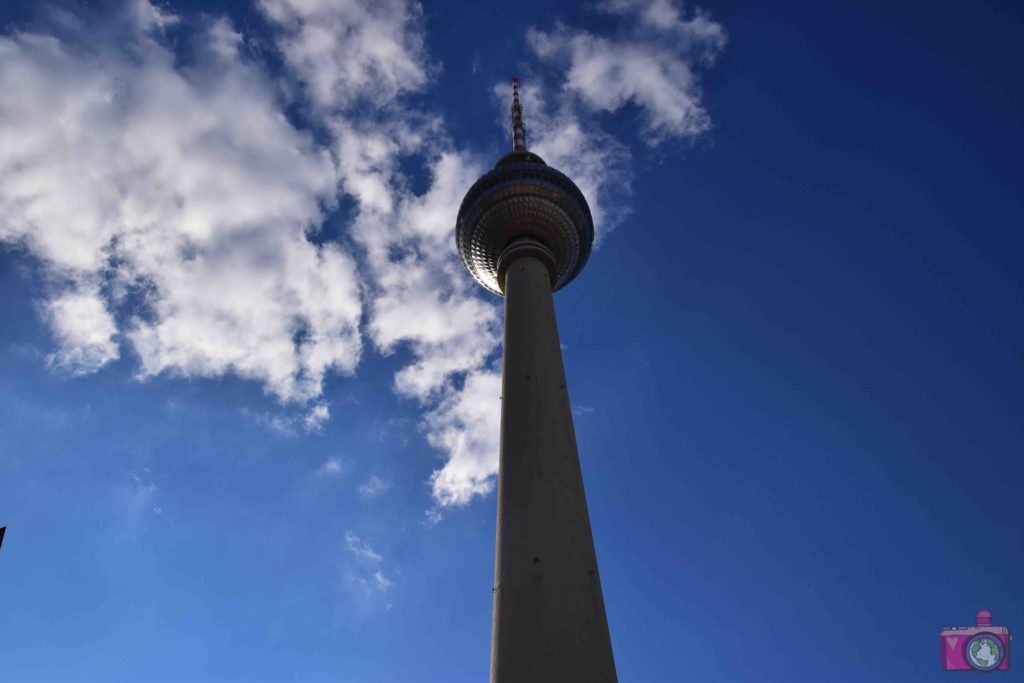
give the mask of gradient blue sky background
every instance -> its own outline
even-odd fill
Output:
[[[354,316],[363,342],[354,375],[328,369],[318,389],[283,400],[264,377],[185,361],[140,380],[146,352],[129,335],[135,321],[171,315],[152,302],[173,299],[170,281],[118,293],[118,240],[106,244],[101,265],[74,270],[29,233],[48,231],[59,248],[75,249],[59,214],[25,227],[26,195],[45,201],[61,182],[71,193],[97,192],[88,164],[117,163],[120,152],[106,153],[135,114],[113,121],[77,118],[73,106],[19,110],[35,87],[69,103],[93,74],[115,69],[110,92],[132,91],[147,64],[192,84],[244,67],[307,153],[338,165],[339,123],[423,126],[415,111],[441,119],[438,141],[394,154],[393,196],[421,196],[430,187],[438,150],[456,150],[473,174],[506,148],[503,101],[493,92],[517,72],[526,86],[526,120],[532,136],[554,146],[559,116],[576,118],[589,139],[553,154],[567,165],[615,161],[613,174],[597,177],[607,229],[582,277],[555,298],[620,681],[652,683],[677,681],[901,681],[959,677],[939,672],[937,630],[971,623],[978,609],[990,609],[996,623],[1024,630],[1024,111],[1019,65],[1024,64],[1024,25],[1017,4],[729,2],[701,5],[729,37],[711,59],[692,38],[659,36],[638,10],[531,2],[464,6],[430,1],[405,29],[423,39],[412,55],[427,65],[422,78],[382,105],[379,84],[315,101],[301,72],[283,56],[282,25],[251,4],[169,3],[178,23],[147,27],[133,14],[143,3],[5,4],[0,8],[0,523],[9,527],[0,556],[0,681],[27,682],[341,681],[346,683],[454,683],[486,680],[494,551],[494,493],[443,504],[430,479],[450,453],[428,442],[438,406],[469,391],[465,373],[491,377],[500,351],[453,369],[430,394],[395,391],[395,373],[413,363],[422,337],[395,335],[390,347],[375,309],[402,253],[446,277],[449,300],[495,303],[451,266],[450,232],[384,245],[384,267],[366,256],[386,221],[355,228],[368,196],[319,186],[308,193],[315,208],[290,217],[312,248],[334,242],[352,257],[361,287]],[[615,105],[597,106],[594,91],[572,93],[567,55],[544,57],[530,47],[530,28],[568,44],[582,35],[632,47],[609,55],[668,54],[698,79],[671,104],[698,103],[711,127],[661,129],[648,126],[659,111],[620,83]],[[117,328],[85,353],[117,353],[84,369],[50,304],[69,290],[95,293]],[[244,40],[228,68],[202,55],[210,23],[223,16]],[[125,179],[98,214],[132,232],[132,199],[153,197]],[[28,33],[55,36],[70,60],[34,53]],[[173,206],[157,223],[184,226],[180,214],[198,196],[169,190]],[[132,54],[132,41],[154,40],[162,67]],[[33,166],[54,138],[86,140]],[[455,209],[471,173],[457,175],[442,220]],[[40,148],[19,160],[14,142],[30,139],[38,121]],[[464,431],[483,430],[485,452],[491,412],[477,423],[459,423]],[[231,160],[249,171],[267,158],[243,154]],[[297,181],[279,159],[265,173]],[[183,121],[168,94],[168,127]],[[187,258],[213,258],[202,241]],[[301,324],[285,345],[305,341]]]

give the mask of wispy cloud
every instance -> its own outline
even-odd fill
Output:
[[[364,594],[383,593],[389,590],[393,585],[393,580],[388,578],[381,566],[383,562],[383,557],[350,530],[345,536],[346,547],[355,561],[348,566],[346,573],[349,582],[360,589]]]
[[[702,101],[698,75],[701,69],[712,64],[727,42],[724,27],[699,10],[690,18],[684,18],[681,5],[667,0],[609,0],[599,4],[599,10],[625,19],[620,34],[605,37],[559,25],[554,31],[530,29],[528,42],[537,56],[548,62],[565,68],[565,89],[593,111],[616,112],[629,103],[637,105],[643,113],[643,135],[648,145],[656,145],[670,138],[691,138],[710,129],[711,121]]]
[[[167,514],[163,508],[158,506],[153,506],[152,510],[154,514],[168,523],[172,526],[176,526],[174,522]]]
[[[151,481],[144,479],[138,474],[134,473],[129,473],[133,483],[128,501],[130,509],[133,514],[140,514],[144,511],[150,509],[158,489],[156,485]]]
[[[323,403],[319,403],[312,406],[310,410],[303,416],[302,421],[304,427],[307,433],[320,433],[324,424],[329,420],[330,414],[327,404]]]
[[[325,478],[334,478],[340,476],[343,470],[341,459],[337,457],[330,457],[316,471],[318,477]]]
[[[330,415],[328,406],[322,402],[294,409],[284,409],[272,411],[257,411],[247,408],[242,409],[241,414],[247,419],[279,436],[289,438],[296,438],[303,434],[319,434]]]
[[[378,497],[384,493],[390,488],[391,484],[376,475],[372,475],[358,487],[359,495],[365,499]]]
[[[118,485],[115,489],[115,499],[123,515],[122,520],[126,528],[131,535],[137,534],[142,528],[147,516],[152,515],[173,526],[174,522],[162,504],[158,504],[157,499],[159,488],[153,480],[148,469],[143,469],[137,472],[129,472],[128,477],[129,481]]]
[[[375,551],[365,542],[353,532],[350,531],[345,533],[345,543],[348,550],[357,558],[368,561],[375,564],[379,563],[383,560],[382,556]]]
[[[383,573],[379,570],[373,573],[372,578],[373,584],[376,589],[382,592],[386,591],[393,585],[392,581],[385,577]]]

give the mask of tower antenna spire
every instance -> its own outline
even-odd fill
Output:
[[[511,130],[512,134],[513,151],[518,152],[526,151],[526,141],[525,126],[522,116],[522,106],[519,100],[518,79],[515,77],[512,78],[513,96],[512,103],[510,109],[512,116]]]

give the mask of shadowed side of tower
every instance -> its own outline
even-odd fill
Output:
[[[593,222],[585,199],[573,182],[527,150],[517,85],[513,80],[512,127],[513,150],[471,188],[460,209],[456,234],[460,256],[469,271],[483,286],[505,296],[505,315],[500,456],[491,669],[491,683],[610,682],[617,681],[572,419],[552,294],[579,274],[589,255],[593,240]]]
[[[527,255],[512,262],[505,277],[505,315],[501,441],[491,680],[503,683],[523,681],[615,681],[615,672],[561,354],[548,269],[539,259]]]

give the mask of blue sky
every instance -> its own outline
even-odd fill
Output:
[[[9,526],[0,557],[0,679],[20,682],[147,681],[471,682],[486,679],[489,660],[500,302],[475,286],[456,261],[451,231],[459,200],[474,178],[506,150],[507,77],[521,77],[529,145],[580,183],[596,213],[600,244],[583,274],[555,298],[619,678],[623,681],[934,681],[939,674],[936,637],[941,626],[969,625],[982,607],[1013,631],[1023,628],[1024,345],[1020,163],[1024,155],[1022,14],[1012,3],[957,6],[875,3],[551,4],[482,5],[333,2],[109,3],[4,3],[0,18],[0,524]]]

